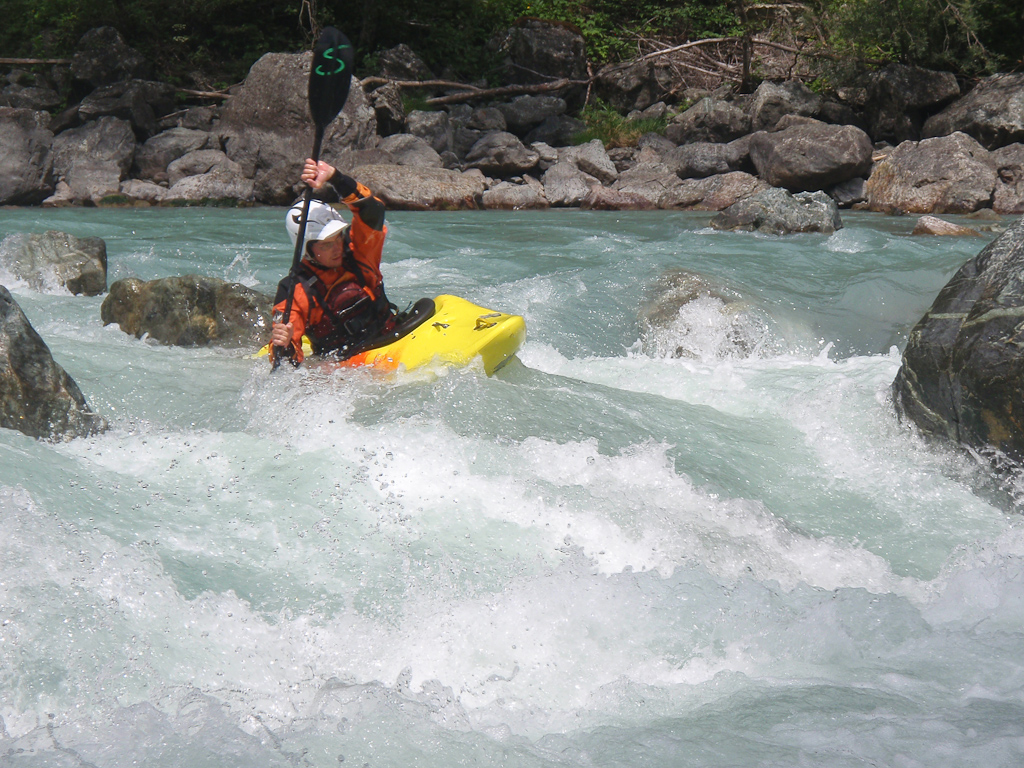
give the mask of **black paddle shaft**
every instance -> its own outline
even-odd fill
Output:
[[[354,56],[354,51],[348,38],[336,28],[328,27],[323,30],[314,49],[308,88],[309,109],[314,123],[314,140],[311,157],[314,161],[318,161],[325,130],[341,111],[349,94]],[[288,277],[287,297],[283,319],[285,323],[289,321],[299,265],[301,261],[304,237],[312,194],[312,187],[306,187],[292,262]],[[273,370],[278,367],[284,348],[274,347]]]

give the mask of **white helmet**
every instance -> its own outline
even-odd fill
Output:
[[[303,253],[309,243],[328,239],[347,229],[349,225],[339,213],[331,206],[318,200],[311,200],[309,208],[304,235]],[[286,216],[286,227],[291,241],[294,247],[298,235],[304,202],[300,201],[290,208]]]

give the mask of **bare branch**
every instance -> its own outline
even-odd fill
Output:
[[[0,64],[5,65],[38,65],[42,64],[61,65],[67,65],[71,63],[71,59],[45,59],[23,58],[0,58]]]
[[[462,93],[454,94],[427,99],[425,104],[434,105],[457,103],[480,98],[518,94],[532,94],[559,90],[574,85],[589,85],[590,80],[570,80],[564,78],[553,82],[535,85],[517,85],[488,89],[478,89],[468,90]]]
[[[481,90],[475,86],[457,82],[442,80],[414,81],[398,81],[380,77],[368,77],[360,81],[361,86],[383,85],[390,83],[402,88],[416,88],[420,87],[439,88],[457,88],[469,91]]]

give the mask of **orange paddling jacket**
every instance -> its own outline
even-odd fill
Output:
[[[308,242],[296,276],[290,275],[279,283],[274,309],[275,322],[291,322],[293,326],[290,355],[295,365],[303,360],[302,337],[306,335],[310,339],[315,355],[334,354],[343,358],[355,352],[358,345],[393,325],[394,309],[385,295],[380,266],[387,228],[384,223],[385,205],[369,189],[337,170],[313,196],[326,203],[344,203],[352,213],[351,225],[344,234],[345,259],[337,269],[326,269],[318,265],[308,249]],[[289,290],[294,290],[289,319],[283,318]]]

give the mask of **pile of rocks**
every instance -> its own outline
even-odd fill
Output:
[[[669,120],[664,134],[645,134],[635,147],[607,149],[598,141],[572,145],[584,125],[572,116],[587,92],[579,83],[587,70],[581,38],[567,27],[531,21],[509,43],[510,56],[531,57],[509,69],[568,81],[558,94],[525,95],[488,103],[469,98],[434,111],[404,111],[398,86],[374,77],[365,89],[355,84],[345,109],[327,131],[322,156],[367,184],[395,209],[419,209],[590,207],[600,209],[672,209],[720,211],[775,186],[793,193],[823,191],[838,205],[886,212],[967,213],[988,207],[1005,214],[1024,212],[1024,75],[999,75],[981,81],[964,95],[954,75],[895,65],[866,76],[860,84],[823,97],[796,81],[763,83],[753,94],[739,95],[729,86],[704,95],[686,109],[667,106],[674,91],[652,69],[606,68],[593,82],[595,90],[608,102],[639,115]],[[0,97],[10,106],[0,107],[0,204],[288,204],[295,197],[298,170],[313,141],[306,97],[310,54],[266,54],[223,104],[175,110],[173,87],[149,79],[148,65],[110,27],[86,34],[65,76],[83,97],[65,111],[51,116],[57,92],[14,76]],[[433,76],[408,48],[383,54],[384,79],[425,81]]]

